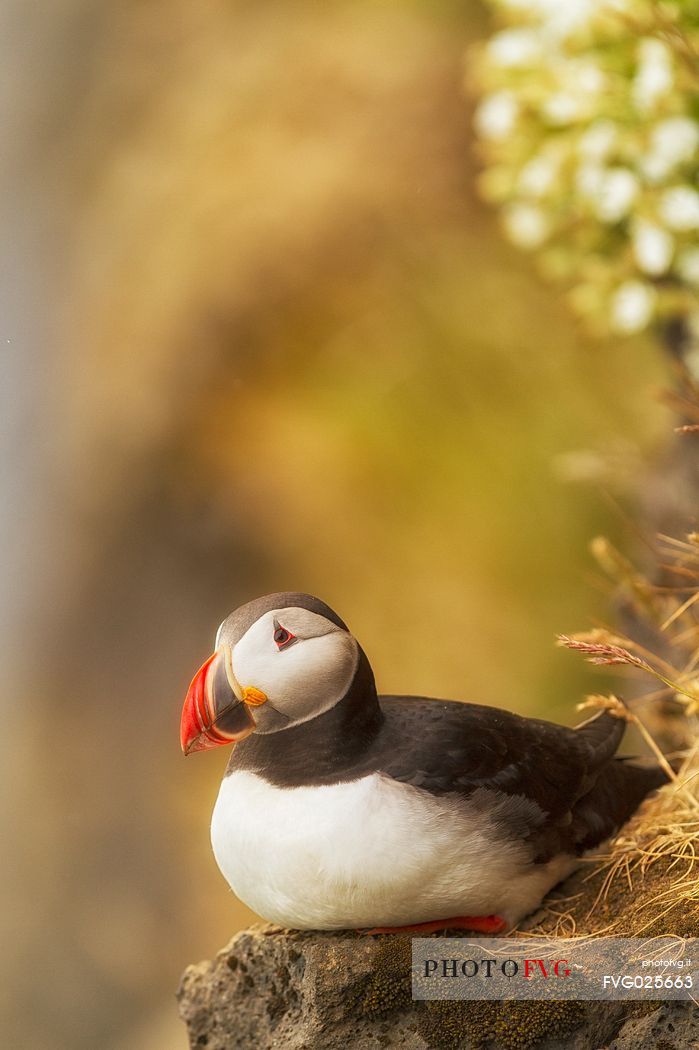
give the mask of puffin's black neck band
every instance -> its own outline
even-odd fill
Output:
[[[252,735],[234,747],[225,775],[245,770],[257,773],[274,785],[290,787],[336,782],[351,770],[354,777],[361,768],[363,756],[367,755],[384,719],[378,700],[373,673],[364,651],[359,646],[359,663],[350,687],[344,697],[328,711],[308,721],[274,733]]]

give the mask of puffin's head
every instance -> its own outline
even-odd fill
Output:
[[[355,674],[360,656],[359,646],[341,619],[319,599],[303,593],[277,593],[258,599],[239,608],[224,620],[217,633],[214,653],[197,672],[188,690],[181,718],[181,745],[186,754],[240,741],[253,732],[274,733],[306,721],[327,711],[345,696]]]

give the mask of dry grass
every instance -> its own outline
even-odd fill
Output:
[[[645,577],[601,540],[592,547],[604,568],[613,575],[644,626],[644,636],[656,638],[657,648],[642,645],[632,637],[603,628],[571,636],[559,635],[558,643],[583,654],[591,663],[630,669],[650,685],[632,701],[623,703],[613,696],[590,696],[581,707],[603,707],[636,724],[645,742],[668,774],[669,783],[645,803],[611,843],[607,853],[598,856],[547,900],[541,912],[520,931],[523,935],[544,934],[570,937],[679,935],[699,937],[699,619],[699,534],[693,532],[683,540],[662,536],[657,543],[657,579]],[[649,722],[664,729],[666,721],[676,746],[672,753],[664,753]]]

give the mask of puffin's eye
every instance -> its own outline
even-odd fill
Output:
[[[295,640],[295,636],[285,628],[278,624],[275,624],[274,640],[280,650]]]

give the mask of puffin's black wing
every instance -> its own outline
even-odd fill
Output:
[[[575,729],[481,705],[407,697],[381,697],[381,705],[392,744],[384,771],[393,778],[425,789],[435,794],[454,792],[468,795],[480,787],[527,796],[552,816],[564,813],[591,787],[599,770],[614,756],[624,731],[624,722],[605,713]]]
[[[455,794],[487,807],[503,825],[503,831],[530,840],[538,861],[562,852],[580,853],[604,841],[630,816],[644,796],[666,778],[656,767],[650,770],[613,758],[625,730],[625,722],[605,711],[574,729],[480,705],[407,697],[380,697],[385,720],[381,738],[381,771],[394,779],[438,795]]]

